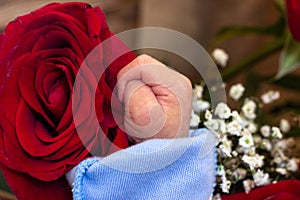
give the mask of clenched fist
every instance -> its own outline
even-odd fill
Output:
[[[165,138],[184,137],[188,135],[189,124],[192,107],[192,87],[188,78],[177,72],[167,67],[163,64],[149,56],[145,55],[141,55],[134,60],[119,72],[118,77],[117,90],[118,88],[118,97],[125,107],[124,126],[129,137],[135,142],[140,142],[152,138]]]

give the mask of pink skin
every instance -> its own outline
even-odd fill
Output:
[[[124,103],[125,107],[124,126],[131,140],[137,143],[152,138],[165,138],[186,137],[188,133],[191,110],[192,110],[192,88],[190,80],[181,74],[175,71],[170,69],[163,64],[151,57],[146,55],[141,55],[126,66],[119,72],[117,88],[120,101]]]

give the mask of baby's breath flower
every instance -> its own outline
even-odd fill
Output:
[[[254,145],[253,138],[251,135],[246,135],[242,136],[239,140],[239,145],[245,148],[248,148]]]
[[[291,127],[289,121],[285,119],[281,119],[280,124],[280,130],[284,133],[285,133],[289,132]]]
[[[255,184],[253,180],[249,179],[243,181],[243,186],[246,194],[248,194],[251,190],[252,189],[255,187]]]
[[[213,57],[216,63],[223,67],[225,67],[227,64],[227,62],[229,58],[228,54],[222,49],[218,48],[216,48],[212,53],[212,57]]]
[[[246,170],[242,168],[239,168],[235,170],[232,175],[235,179],[235,180],[240,181],[238,180],[243,180],[246,176],[247,175],[247,171]]]
[[[209,102],[199,99],[193,99],[193,109],[195,113],[199,113],[204,111],[208,109],[209,109],[210,105]]]
[[[254,135],[256,136],[253,136],[253,140],[255,144],[257,144],[261,143],[262,139],[262,137],[258,135]]]
[[[211,120],[204,122],[204,125],[209,129],[215,132],[224,133],[226,133],[226,125],[224,120],[215,119],[211,119]]]
[[[222,192],[227,193],[229,193],[230,188],[232,183],[230,182],[232,181],[227,180],[225,176],[223,176],[222,179],[222,183],[220,184]]]
[[[217,166],[216,174],[219,176],[223,176],[226,175],[224,168],[225,167],[221,164]]]
[[[190,126],[192,128],[197,128],[199,125],[200,121],[200,117],[197,115],[192,111],[191,115]]]
[[[241,135],[242,127],[239,122],[235,120],[233,121],[232,121],[227,124],[226,123],[227,132],[228,132],[233,135],[239,136]]]
[[[232,121],[236,121],[240,124],[242,128],[246,127],[249,123],[249,121],[243,117],[236,111],[232,111],[231,116],[232,117]]]
[[[204,123],[204,124],[209,130],[216,131],[219,129],[219,124],[218,120],[214,119],[210,119],[212,120],[209,120],[205,122]]]
[[[245,192],[248,193],[252,188],[269,184],[273,181],[280,180],[294,176],[292,172],[298,172],[298,159],[290,157],[291,149],[295,147],[295,142],[293,138],[283,139],[283,133],[290,131],[290,123],[285,119],[281,119],[279,127],[271,127],[268,125],[263,125],[258,129],[258,125],[255,120],[256,116],[257,104],[252,99],[246,99],[240,110],[231,110],[227,104],[223,103],[219,103],[216,107],[213,114],[210,109],[210,104],[202,99],[203,89],[202,85],[196,85],[193,90],[193,111],[191,117],[191,128],[199,127],[200,119],[199,114],[204,111],[204,125],[217,135],[219,143],[217,147],[218,158],[217,175],[221,180],[221,184],[217,185],[223,193],[229,193],[232,184],[237,184],[237,182],[242,181]],[[240,99],[246,89],[240,84],[236,84],[231,87],[229,91],[229,95],[232,99],[236,100]],[[274,101],[279,93],[268,93],[267,100]],[[253,180],[244,178],[250,178],[252,173]],[[259,155],[260,151],[263,155]],[[268,162],[264,162],[265,158]]]
[[[283,160],[280,156],[278,156],[274,158],[273,161],[275,163],[278,165],[282,165],[280,164],[284,161]]]
[[[279,128],[277,127],[272,127],[271,131],[272,130],[271,136],[274,138],[282,139],[282,134]]]
[[[229,95],[232,99],[236,100],[240,99],[240,98],[243,94],[245,90],[244,86],[243,85],[239,83],[239,84],[234,85],[230,88]]]
[[[253,123],[249,123],[247,127],[246,127],[251,133],[255,133],[257,130],[257,126]]]
[[[293,172],[299,171],[298,170],[299,160],[295,158],[291,158],[291,160],[290,158],[287,164],[287,170]]]
[[[202,85],[198,85],[198,84],[194,86],[193,92],[195,96],[197,99],[201,99],[203,95],[203,86]]]
[[[283,150],[287,149],[287,145],[288,147],[286,140],[280,140],[276,142],[275,147],[276,150]]]
[[[254,175],[253,173],[253,178],[256,185],[257,186],[261,186],[265,185],[270,184],[269,174],[268,173],[264,173],[262,170],[258,169],[258,170]]]
[[[260,131],[264,137],[269,137],[271,133],[271,127],[267,125],[265,125],[261,127],[260,130]]]
[[[242,111],[244,115],[247,119],[255,119],[256,117],[255,110],[256,112],[256,105],[254,101],[250,100],[246,100],[242,108]]]
[[[219,131],[222,133],[226,133],[227,131],[226,124],[224,120],[218,120],[219,126]]]
[[[276,100],[280,98],[280,93],[277,91],[275,91],[271,90],[267,92],[262,95],[261,94],[261,98],[264,104],[268,104],[271,103]]]
[[[212,119],[212,115],[210,111],[208,110],[206,110],[205,113],[205,119],[209,121],[210,120]]]
[[[252,146],[248,148],[243,148],[244,155],[245,154],[250,156],[254,156],[256,153],[256,148],[253,146]]]
[[[215,109],[215,113],[214,111],[215,115],[217,115],[219,118],[224,119],[228,119],[231,115],[231,111],[227,104],[221,102],[221,103],[218,104]]]
[[[263,158],[264,160],[264,158],[265,157],[257,154],[249,156],[247,155],[243,155],[242,160],[249,166],[251,170],[254,170],[255,168],[259,168],[263,166],[264,164]]]
[[[232,120],[235,121],[240,122],[238,123],[242,123],[242,119],[238,112],[235,110],[233,112],[232,110],[231,117],[232,115]]]
[[[272,145],[270,141],[266,139],[263,139],[261,143],[263,148],[264,148],[268,151],[271,151],[272,149]]]
[[[239,154],[235,151],[232,151],[232,156],[237,157],[238,155]]]
[[[226,138],[228,137],[223,137],[221,141],[221,143],[219,147],[221,151],[222,155],[222,157],[232,157],[231,153],[232,151],[232,143],[231,141]]]
[[[277,172],[282,175],[286,175],[287,174],[287,170],[284,168],[276,168],[276,172]]]
[[[243,129],[241,135],[243,136],[247,136],[245,135],[249,136],[252,136],[252,133],[247,129]]]

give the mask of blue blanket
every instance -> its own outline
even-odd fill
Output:
[[[192,136],[187,138],[167,139],[152,139],[120,151],[103,158],[90,158],[81,162],[77,167],[67,174],[67,178],[73,185],[73,196],[75,200],[125,200],[129,199],[136,200],[180,200],[208,200],[212,194],[215,181],[215,170],[216,164],[215,151],[216,139],[214,134],[205,129],[200,129],[189,133]]]

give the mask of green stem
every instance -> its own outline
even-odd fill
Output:
[[[225,81],[242,71],[244,68],[248,67],[248,68],[255,64],[256,63],[262,60],[268,56],[283,48],[285,39],[278,39],[266,45],[259,50],[240,62],[234,65],[230,66],[227,67],[222,73],[222,77]]]

